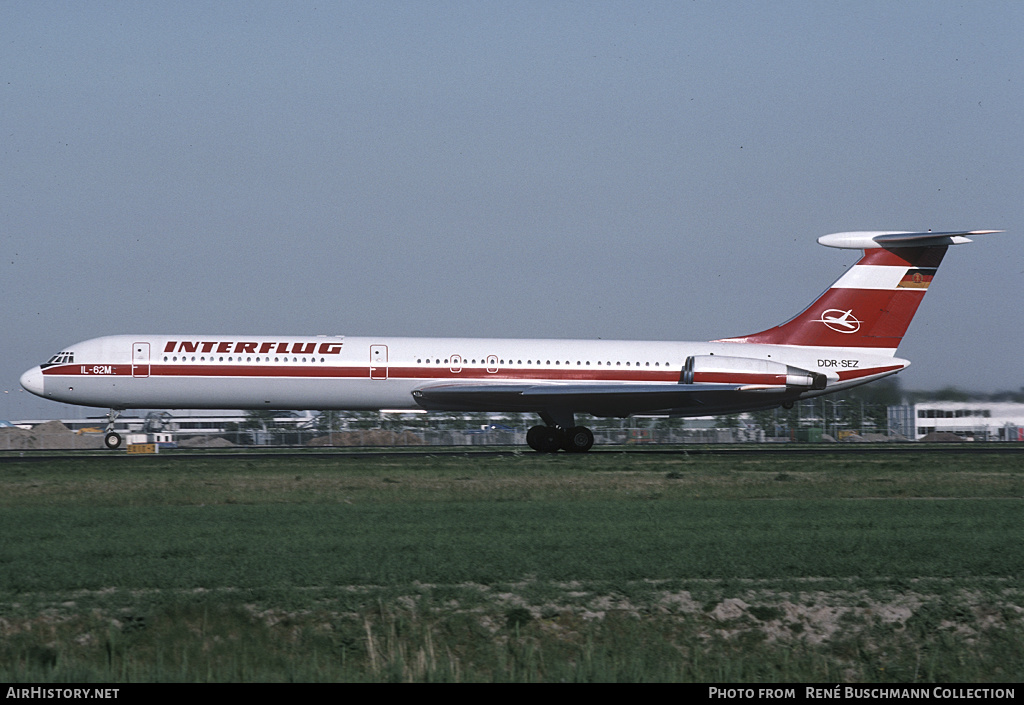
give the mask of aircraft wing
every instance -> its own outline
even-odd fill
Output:
[[[626,416],[631,414],[661,412],[683,409],[699,412],[702,407],[708,407],[710,414],[726,400],[740,394],[762,391],[784,391],[784,388],[731,384],[563,384],[444,383],[425,386],[414,391],[413,396],[420,406],[429,410],[468,411],[513,411],[534,412],[558,407],[598,416]]]

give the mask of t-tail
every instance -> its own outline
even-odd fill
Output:
[[[836,233],[818,238],[820,244],[832,247],[864,250],[862,258],[805,310],[786,323],[751,335],[729,338],[722,341],[762,344],[864,349],[874,354],[894,356],[949,246],[972,241],[967,236],[1002,232],[985,230],[954,232],[855,232]]]

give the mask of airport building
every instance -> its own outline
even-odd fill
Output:
[[[952,436],[965,441],[1024,441],[1024,404],[981,401],[931,401],[910,405],[888,406],[889,432],[891,436],[899,436],[914,440],[954,440]]]

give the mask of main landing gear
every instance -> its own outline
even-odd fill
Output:
[[[590,450],[594,443],[593,433],[585,426],[574,426],[565,430],[555,426],[537,426],[531,427],[527,434],[527,443],[534,451],[552,453],[562,450],[569,452],[581,453]]]

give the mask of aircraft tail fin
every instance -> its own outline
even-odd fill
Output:
[[[786,323],[755,334],[725,339],[719,342],[738,342],[782,345],[867,348],[878,354],[894,355],[943,258],[949,245],[972,242],[967,236],[1001,231],[959,231],[938,233],[888,232],[859,232],[837,233],[819,238],[819,244],[833,247],[864,250],[861,259],[805,310]]]

